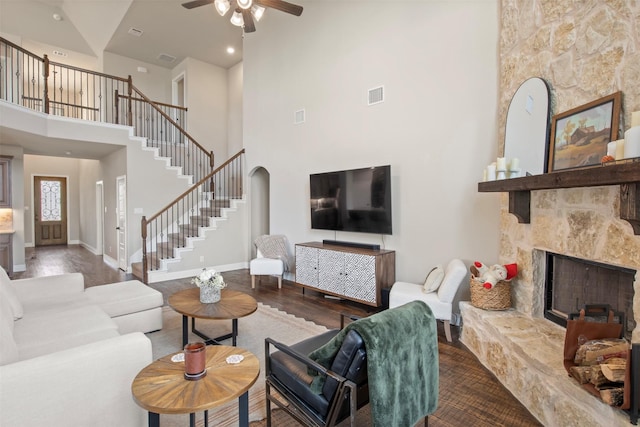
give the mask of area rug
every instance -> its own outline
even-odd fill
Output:
[[[257,356],[260,361],[260,375],[257,381],[249,390],[249,421],[262,420],[265,416],[264,357],[264,338],[269,337],[286,344],[292,344],[309,337],[325,332],[327,328],[294,316],[280,310],[258,303],[258,310],[249,316],[238,319],[238,329],[237,346],[247,350]],[[157,359],[168,354],[180,351],[182,346],[182,316],[166,305],[163,309],[163,327],[161,331],[145,334],[151,339],[153,350],[153,358]],[[209,426],[238,426],[238,405],[237,400],[209,411]],[[206,320],[196,319],[196,328],[211,337],[223,335],[231,331],[231,321]],[[163,415],[159,416],[162,427],[175,427],[189,425],[189,415]],[[203,413],[197,413],[196,422],[199,427],[204,424]],[[197,335],[190,334],[189,341],[202,341]],[[230,339],[221,344],[231,345]]]

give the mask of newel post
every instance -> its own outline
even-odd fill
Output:
[[[44,87],[43,91],[44,103],[44,113],[49,115],[49,102],[48,89],[49,67],[49,61],[48,57],[45,53],[43,56],[43,67]]]
[[[209,189],[212,195],[212,199],[215,199],[215,184],[213,176],[213,174],[210,179]],[[210,167],[213,172],[214,166],[214,153],[212,150],[210,153]]]
[[[131,126],[133,125],[132,114],[132,102],[133,88],[132,79],[131,75],[128,75],[127,86],[128,95],[127,108],[127,125]]]
[[[147,246],[146,242],[147,238],[147,225],[146,216],[142,216],[141,223],[142,248],[142,258],[143,282],[148,284],[148,273]]]
[[[115,109],[115,122],[116,124],[120,124],[119,119],[119,92],[117,88],[115,91],[115,97],[114,101]]]

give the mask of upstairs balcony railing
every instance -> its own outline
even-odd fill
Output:
[[[214,154],[201,146],[185,129],[187,108],[152,101],[135,87],[130,76],[123,78],[50,61],[46,54],[42,58],[0,37],[0,99],[47,114],[92,121],[132,126],[136,136],[147,138],[147,145],[158,148],[160,155],[172,158],[172,165],[183,167],[183,174],[193,175],[193,182],[198,182],[213,170]]]

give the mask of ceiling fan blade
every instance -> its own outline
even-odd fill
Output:
[[[256,30],[252,14],[250,9],[241,9],[241,11],[244,23],[244,32],[247,33],[255,32]]]
[[[262,6],[271,8],[297,16],[301,15],[303,11],[303,7],[301,6],[289,3],[283,0],[255,0],[256,3]]]
[[[214,3],[214,0],[192,0],[194,1],[187,2],[182,4],[183,7],[187,9],[191,9],[205,5]]]

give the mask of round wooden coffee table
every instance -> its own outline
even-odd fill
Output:
[[[248,426],[248,390],[257,380],[260,369],[258,358],[248,351],[240,348],[220,345],[206,347],[206,376],[196,381],[184,379],[185,366],[183,361],[173,362],[172,357],[183,352],[167,355],[153,362],[141,370],[133,381],[131,388],[134,399],[139,406],[149,411],[149,427],[159,426],[159,414],[190,414],[190,425],[195,426],[195,412],[205,411],[205,426],[208,425],[208,410],[228,402],[235,398],[239,398],[239,425],[243,427]],[[232,355],[242,355],[244,359],[235,365],[226,362],[227,357]]]
[[[175,293],[169,297],[168,303],[171,308],[183,316],[183,346],[187,344],[188,340],[188,318],[192,318],[191,327],[193,333],[204,339],[207,344],[218,344],[224,339],[232,338],[232,345],[236,346],[236,341],[238,329],[238,318],[248,316],[257,310],[257,303],[255,299],[246,293],[227,289],[221,290],[221,301],[214,303],[201,303],[199,299],[199,287],[182,290]],[[223,320],[228,319],[232,320],[232,333],[214,338],[210,338],[197,329],[195,323],[195,318],[214,320]]]

